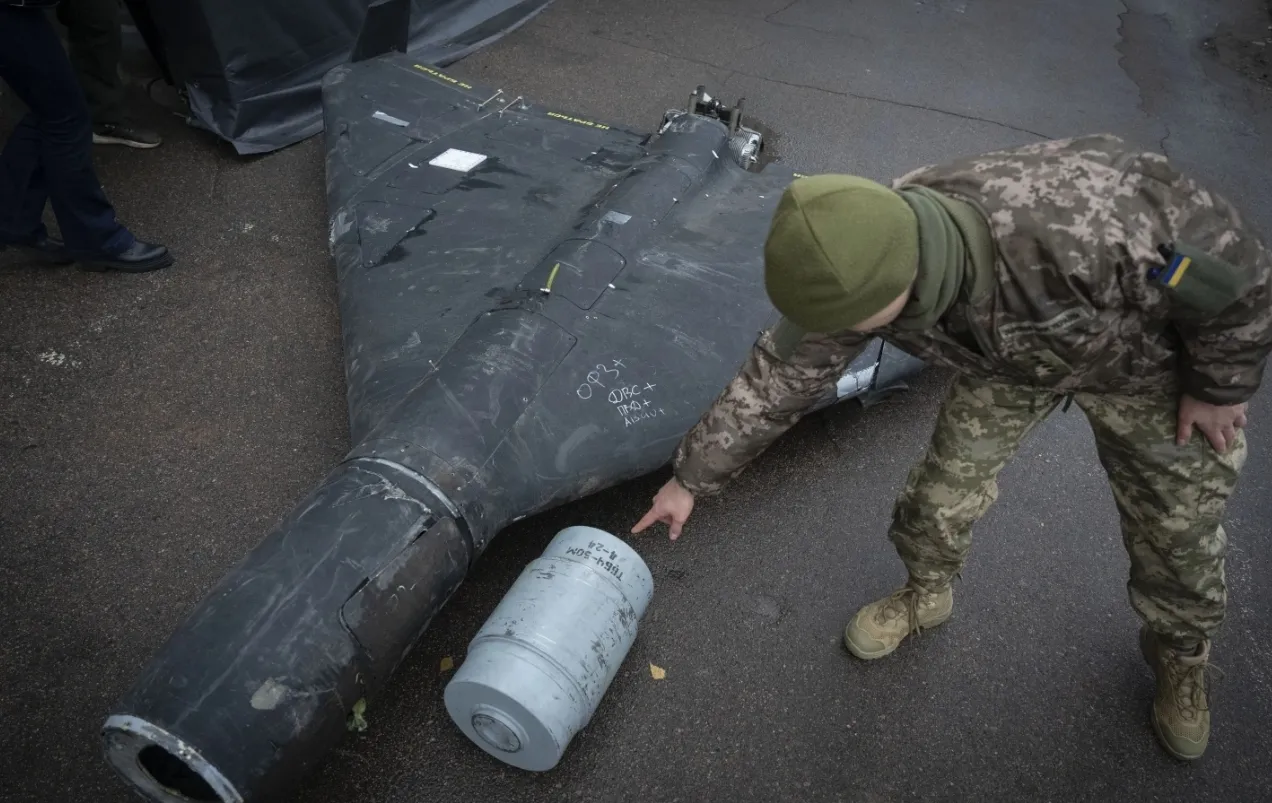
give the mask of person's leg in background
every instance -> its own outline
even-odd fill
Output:
[[[1176,444],[1178,402],[1174,397],[1141,398],[1080,395],[1074,397],[1092,423],[1100,459],[1107,472],[1121,519],[1123,538],[1131,563],[1128,585],[1130,603],[1143,622],[1140,646],[1158,681],[1151,719],[1161,744],[1177,759],[1200,758],[1208,743],[1210,722],[1205,674],[1212,640],[1224,619],[1227,597],[1224,568],[1227,539],[1222,523],[1228,498],[1232,495],[1247,454],[1246,440],[1239,430],[1236,443],[1224,454],[1216,452],[1200,431],[1184,447]]]
[[[69,262],[63,243],[50,237],[41,217],[48,198],[41,158],[42,137],[34,115],[28,112],[13,130],[0,155],[0,247],[15,246],[25,249],[39,260],[61,263]]]
[[[0,244],[29,248],[44,256],[69,256],[90,269],[151,270],[171,264],[172,258],[164,247],[138,241],[118,222],[93,169],[91,149],[91,125],[84,96],[53,26],[41,7],[17,7],[0,3],[0,76],[30,111],[0,153]],[[51,202],[66,248],[50,243],[41,219],[46,200]]]
[[[952,580],[960,571],[969,552],[973,525],[985,514],[998,496],[997,475],[1016,452],[1021,440],[1058,405],[1060,398],[1040,388],[995,383],[962,376],[956,378],[941,408],[929,448],[910,474],[905,488],[895,504],[890,536],[910,576],[906,586],[892,595],[862,608],[845,629],[845,647],[860,659],[876,659],[891,653],[909,633],[944,622],[952,611]]]
[[[144,149],[157,147],[162,141],[158,134],[143,128],[127,117],[125,110],[125,91],[119,68],[122,54],[122,10],[119,0],[62,0],[57,9],[58,20],[66,27],[71,62],[86,96],[93,123],[93,141],[97,144],[115,144]]]

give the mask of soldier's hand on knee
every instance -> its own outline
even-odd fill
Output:
[[[1236,440],[1238,430],[1244,428],[1247,423],[1247,403],[1227,406],[1213,405],[1185,394],[1180,399],[1178,420],[1177,443],[1182,446],[1189,442],[1194,432],[1194,427],[1205,435],[1215,450],[1221,453],[1226,452]]]
[[[676,540],[680,535],[684,524],[691,514],[695,501],[692,493],[683,486],[673,477],[655,495],[651,508],[645,515],[632,529],[632,533],[640,533],[656,522],[662,522],[669,526],[671,540]]]

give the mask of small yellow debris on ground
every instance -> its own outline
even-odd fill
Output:
[[[663,680],[666,676],[666,670],[652,663],[649,665],[651,677],[655,680]]]
[[[348,718],[347,723],[348,730],[356,732],[365,732],[369,726],[365,716],[367,705],[365,698],[356,701]]]
[[[443,673],[451,671],[454,667],[454,662],[451,656],[446,656],[441,659],[440,666],[440,671]]]

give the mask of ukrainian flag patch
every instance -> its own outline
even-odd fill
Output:
[[[1158,280],[1167,287],[1175,288],[1179,285],[1192,263],[1191,257],[1176,253],[1167,265],[1158,275]]]

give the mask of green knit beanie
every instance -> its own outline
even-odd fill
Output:
[[[765,285],[772,304],[790,321],[806,331],[827,333],[845,330],[877,314],[908,290],[916,275],[919,256],[918,222],[909,205],[895,192],[875,182],[859,177],[843,175],[823,175],[799,178],[789,185],[777,207],[765,248]]]

